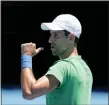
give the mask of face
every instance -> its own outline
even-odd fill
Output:
[[[62,54],[68,47],[68,39],[65,35],[65,32],[63,31],[50,31],[51,37],[50,35],[49,42],[51,45],[51,49],[52,53],[54,56],[58,56]]]

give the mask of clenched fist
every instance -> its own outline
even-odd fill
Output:
[[[21,45],[21,53],[22,55],[26,54],[32,56],[32,57],[39,53],[39,52],[45,48],[41,47],[36,49],[36,44],[34,43],[25,43]]]

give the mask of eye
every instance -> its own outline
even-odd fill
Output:
[[[54,36],[55,37],[59,37],[59,34],[55,33]]]
[[[58,36],[59,35],[55,33],[54,36]]]

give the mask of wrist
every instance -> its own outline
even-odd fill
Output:
[[[27,55],[32,56],[32,54],[28,53],[22,53],[22,55],[20,56]]]
[[[32,70],[32,56],[27,54],[23,54],[21,57],[21,69],[26,68],[31,68]]]

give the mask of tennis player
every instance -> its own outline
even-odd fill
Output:
[[[59,57],[59,60],[55,62],[52,66],[48,68],[48,70],[45,75],[44,75],[37,80],[35,78],[33,73],[32,64],[32,57],[37,56],[38,53],[44,49],[40,47],[36,49],[36,44],[31,42],[29,43],[25,43],[21,45],[21,84],[22,92],[24,99],[30,100],[34,99],[43,95],[46,95],[46,104],[49,105],[90,105],[91,103],[91,96],[93,81],[93,77],[90,68],[78,53],[77,47],[78,41],[82,32],[82,28],[81,24],[78,19],[74,16],[70,14],[59,14],[53,21],[49,23],[42,23],[41,25],[41,29],[44,30],[49,30],[51,35],[49,39],[49,43],[51,44],[51,50],[53,55]]]

